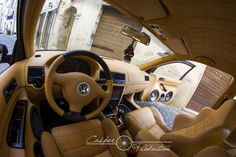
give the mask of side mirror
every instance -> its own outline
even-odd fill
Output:
[[[8,62],[9,59],[7,58],[9,58],[7,54],[8,54],[8,50],[6,46],[7,45],[0,44],[0,74],[7,69],[10,65]]]
[[[143,32],[140,32],[131,27],[127,25],[123,26],[123,27],[121,31],[121,35],[122,34],[129,37],[138,42],[142,43],[146,45],[149,45],[150,43],[150,36]]]
[[[8,50],[6,46],[7,45],[0,44],[0,62],[3,63],[1,62],[6,62],[8,59],[7,60],[8,56],[7,58]]]

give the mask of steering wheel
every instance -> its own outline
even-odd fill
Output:
[[[52,109],[59,115],[67,119],[74,121],[82,121],[90,119],[96,117],[105,108],[109,101],[111,97],[112,93],[112,87],[111,73],[106,63],[97,55],[89,51],[81,50],[75,50],[73,51],[69,51],[57,57],[51,65],[48,70],[45,81],[45,91],[46,97]],[[107,87],[106,91],[102,89],[102,87],[98,84],[96,82],[93,78],[83,73],[77,72],[71,72],[63,74],[56,73],[56,70],[61,63],[67,59],[75,57],[76,56],[82,56],[90,58],[96,61],[103,69],[105,73],[105,78],[107,83]],[[69,107],[69,111],[65,111],[60,108],[53,97],[53,93],[52,91],[54,83],[58,84],[62,86],[62,92],[64,97],[68,103]],[[91,101],[97,97],[103,98],[98,108],[90,113],[83,115],[81,114],[81,110],[91,102]]]

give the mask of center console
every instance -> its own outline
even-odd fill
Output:
[[[122,97],[123,92],[125,83],[125,74],[121,73],[113,72],[111,72],[113,84],[113,90],[111,98],[109,104],[108,102],[108,106],[109,106],[113,107],[118,105]],[[105,83],[106,79],[105,80],[105,75],[104,71],[101,71],[100,73],[100,77],[98,81],[99,85],[100,83],[102,87],[105,91],[107,87]]]
[[[119,105],[120,100],[121,100],[124,87],[125,86],[113,86],[113,89],[111,98],[108,104],[108,106],[113,107]],[[103,86],[102,86],[103,89],[107,87]]]
[[[123,95],[123,92],[125,84],[126,78],[125,74],[121,73],[113,72],[111,72],[113,84],[113,89],[111,98],[108,104],[104,110],[103,113],[105,117],[110,118],[114,120],[115,124],[117,124],[117,126],[120,126],[122,122],[121,123],[119,114],[118,105],[119,105]],[[101,85],[104,90],[106,90],[107,86],[105,84],[105,74],[102,70],[100,73],[100,77],[98,81]]]

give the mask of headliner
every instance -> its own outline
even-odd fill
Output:
[[[137,20],[146,26],[150,30],[167,46],[174,52],[182,57],[188,57],[193,60],[210,65],[236,76],[236,71],[234,67],[236,67],[236,0],[159,0],[135,0],[135,4],[133,0],[105,0],[110,4],[127,15]],[[164,37],[160,36],[160,29]]]

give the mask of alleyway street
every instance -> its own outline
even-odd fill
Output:
[[[7,46],[9,54],[11,54],[12,53],[16,38],[16,36],[14,35],[10,35],[0,34],[0,44],[3,44]]]

